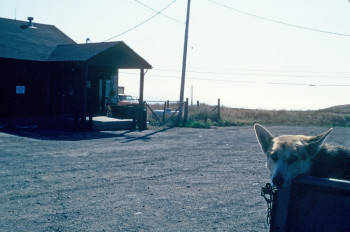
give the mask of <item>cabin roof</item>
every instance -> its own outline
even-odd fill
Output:
[[[12,19],[0,18],[0,58],[7,58],[24,60],[45,61],[84,61],[90,64],[105,66],[111,66],[119,68],[143,68],[147,69],[152,67],[149,63],[140,56],[122,41],[110,42],[94,43],[78,44],[57,28],[55,26],[33,22],[30,24],[31,20],[27,21],[13,20]]]

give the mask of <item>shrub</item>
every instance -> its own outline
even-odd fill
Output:
[[[201,120],[188,120],[186,124],[185,123],[185,127],[198,128],[211,128],[212,124],[208,123],[210,122],[205,122]]]

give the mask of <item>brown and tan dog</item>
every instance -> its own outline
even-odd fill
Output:
[[[320,177],[346,180],[350,180],[350,151],[344,147],[322,144],[333,129],[331,129],[319,135],[314,136],[296,135],[284,135],[275,137],[265,128],[258,124],[254,124],[255,131],[262,150],[267,155],[267,167],[270,171],[271,175],[271,182],[278,188],[288,187],[293,179],[302,174]]]

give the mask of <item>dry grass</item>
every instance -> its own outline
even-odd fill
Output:
[[[350,124],[350,111],[349,107],[338,107],[321,110],[309,111],[272,110],[252,109],[221,107],[219,118],[217,108],[218,107],[205,104],[200,104],[199,107],[195,106],[189,106],[189,120],[185,126],[192,127],[230,126],[249,125],[256,123],[260,123],[266,125],[279,125],[302,126],[331,126],[348,127]],[[173,124],[173,120],[159,123],[153,118],[150,110],[148,110],[148,118],[151,124]],[[164,105],[162,104],[151,105],[151,109],[164,109]],[[174,104],[169,107],[175,110],[179,107]]]
[[[226,120],[240,124],[248,124],[259,123],[267,125],[280,125],[303,126],[338,126],[347,127],[350,123],[350,111],[344,112],[327,110],[309,111],[298,111],[276,110],[257,110],[241,109],[223,108],[221,112],[221,119],[225,121]]]

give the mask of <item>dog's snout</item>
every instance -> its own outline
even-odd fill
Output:
[[[284,183],[284,178],[282,174],[281,173],[277,173],[273,178],[272,181],[273,185],[277,187],[278,188],[282,187]]]

